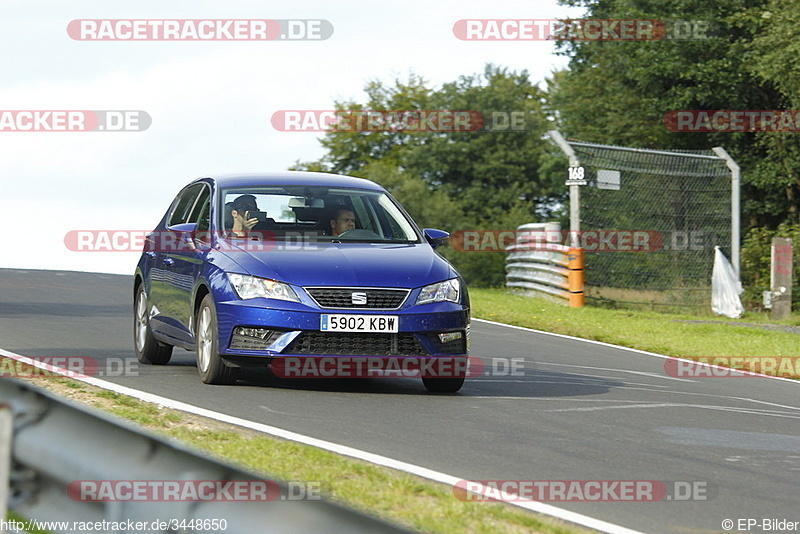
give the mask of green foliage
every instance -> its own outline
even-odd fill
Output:
[[[404,206],[415,221],[423,227],[430,228],[457,228],[464,224],[465,216],[462,208],[455,199],[442,190],[434,189],[419,177],[408,171],[404,171],[387,161],[371,161],[353,175],[367,178],[380,184],[389,190],[394,197]]]
[[[800,43],[796,38],[797,27],[800,23],[800,0],[772,0],[765,5],[745,11],[738,17],[742,25],[750,25],[755,31],[755,35],[748,47],[745,58],[751,71],[766,82],[773,84],[789,101],[795,110],[800,103],[800,74],[796,67],[797,58],[800,53]]]
[[[800,75],[796,67],[796,59],[800,50],[800,45],[795,37],[796,29],[800,23],[800,0],[772,0],[763,8],[754,8],[741,15],[742,24],[747,24],[754,28],[754,39],[746,46],[744,64],[765,85],[776,87],[786,108],[795,110],[800,109]],[[797,133],[775,133],[759,134],[758,143],[765,156],[755,170],[754,181],[762,186],[772,188],[778,196],[764,208],[772,210],[772,214],[786,212],[786,217],[772,217],[773,220],[800,223],[800,170],[800,144],[797,139]]]

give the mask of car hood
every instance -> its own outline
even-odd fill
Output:
[[[426,243],[419,244],[318,243],[299,245],[277,243],[276,249],[265,251],[249,251],[238,248],[224,252],[228,257],[242,268],[244,274],[273,279],[300,286],[369,286],[415,288],[457,276],[453,268]]]

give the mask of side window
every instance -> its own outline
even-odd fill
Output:
[[[210,201],[210,189],[204,185],[202,190],[187,221],[185,222],[198,223],[198,231],[206,231],[209,229]]]
[[[204,186],[203,184],[195,184],[184,190],[179,196],[168,222],[168,226],[184,223],[189,220],[190,211],[195,203],[198,194]]]
[[[202,209],[199,216],[198,223],[198,232],[207,232],[210,228],[210,203],[207,199]]]

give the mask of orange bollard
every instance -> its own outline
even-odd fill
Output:
[[[571,247],[568,252],[568,267],[570,271],[568,274],[568,285],[570,293],[570,307],[584,307],[584,298],[583,287],[584,283],[583,268],[583,252],[581,248]]]
[[[568,272],[568,290],[572,293],[583,292],[583,270],[572,270]]]
[[[568,252],[568,268],[572,270],[583,270],[583,252],[581,248],[577,248],[571,247]]]

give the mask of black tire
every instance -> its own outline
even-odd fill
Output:
[[[450,377],[446,378],[434,377],[427,377],[423,376],[422,379],[423,383],[428,391],[434,393],[453,393],[459,391],[462,387],[465,381],[465,377]]]
[[[160,342],[154,338],[150,327],[147,300],[147,296],[144,290],[144,286],[142,283],[137,290],[134,303],[134,346],[136,355],[139,362],[144,364],[161,365],[167,364],[171,358],[173,346]]]
[[[199,307],[196,319],[196,343],[197,367],[201,381],[207,384],[229,384],[235,382],[238,374],[238,367],[229,367],[219,355],[217,321],[216,311],[213,299],[210,295],[205,295]]]

